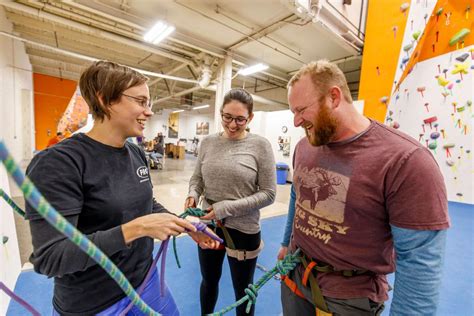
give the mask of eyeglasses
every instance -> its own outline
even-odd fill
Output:
[[[146,109],[150,109],[152,108],[152,104],[151,100],[147,99],[140,98],[138,97],[132,96],[125,94],[122,93],[122,95],[132,99],[136,101],[140,106]]]
[[[245,117],[241,116],[235,117],[229,114],[225,113],[221,113],[222,120],[226,123],[230,123],[234,120],[236,124],[241,126],[246,124],[248,121],[248,117]]]

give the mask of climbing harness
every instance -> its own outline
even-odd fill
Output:
[[[244,261],[248,259],[253,259],[257,257],[264,247],[264,242],[261,240],[258,248],[254,250],[238,249],[236,247],[231,236],[230,235],[222,220],[216,220],[213,224],[216,228],[220,228],[223,232],[225,243],[225,249],[228,256],[236,259],[239,261]],[[214,204],[217,202],[207,199],[204,200],[210,205]]]
[[[321,290],[317,281],[317,273],[336,273],[348,277],[370,273],[373,273],[368,270],[339,270],[326,263],[315,260],[305,254],[302,250],[300,253],[300,257],[304,270],[301,281],[303,286],[308,287],[308,280],[311,292],[312,300],[316,310],[316,315],[327,316],[333,315],[328,308]],[[306,298],[297,287],[296,283],[287,276],[283,276],[283,280],[286,286],[296,295],[304,299]]]

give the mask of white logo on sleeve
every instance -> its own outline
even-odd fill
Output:
[[[145,166],[140,166],[137,170],[136,172],[139,178],[141,179],[140,182],[143,182],[149,180],[149,172],[147,167]]]

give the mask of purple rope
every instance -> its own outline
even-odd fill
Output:
[[[165,285],[164,277],[166,257],[166,252],[169,242],[169,238],[162,242],[158,251],[150,267],[144,280],[137,290],[137,294],[141,295],[146,285],[150,279],[154,268],[157,264],[162,254],[164,255],[161,262],[160,281],[160,296],[163,296]],[[125,316],[130,310],[134,305],[131,301],[124,310],[120,314],[120,316]]]
[[[211,238],[219,242],[220,243],[224,243],[224,240],[215,235],[210,233],[206,228],[207,228],[207,225],[201,222],[193,222],[192,224],[195,226],[198,231],[202,232]]]
[[[154,268],[157,264],[161,256],[163,256],[161,261],[160,282],[160,296],[164,296],[165,288],[165,272],[166,254],[169,242],[169,238],[162,242],[158,251],[156,255],[144,280],[137,290],[138,295],[141,295],[146,285],[150,279]],[[207,225],[201,222],[192,222],[198,231],[202,232],[211,238],[223,244],[224,240],[216,236],[207,231]],[[124,310],[120,314],[120,316],[125,316],[130,310],[134,306],[131,301]]]
[[[10,298],[14,300],[19,304],[29,311],[32,315],[37,316],[41,316],[39,312],[37,311],[30,305],[24,300],[20,297],[18,296],[12,291],[2,282],[0,282],[0,289],[4,291]]]

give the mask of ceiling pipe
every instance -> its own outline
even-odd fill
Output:
[[[8,8],[38,17],[38,18],[61,24],[70,27],[97,37],[109,40],[129,46],[133,48],[137,48],[154,54],[169,58],[183,63],[192,64],[191,60],[171,54],[160,49],[146,45],[140,42],[133,40],[99,29],[55,15],[23,4],[8,1],[6,2],[1,2],[0,4]]]
[[[255,94],[250,94],[252,97],[254,101],[267,105],[278,107],[282,107],[282,106],[287,108],[290,106],[286,103],[282,102],[265,98]],[[205,89],[211,91],[216,91],[216,85],[210,85]]]
[[[142,40],[142,34],[149,30],[144,27],[134,23],[108,14],[70,0],[62,0],[57,4],[64,4],[70,7],[78,9],[95,15],[100,16],[108,20],[113,21],[117,23],[125,25],[133,29],[137,30],[140,34],[134,32],[119,28],[115,26],[104,23],[98,21],[85,16],[78,13],[73,13],[68,11],[64,14],[71,15],[75,15],[78,19],[82,19],[88,21],[88,23],[95,24],[100,26],[104,29],[112,29],[116,32],[121,33],[128,37],[134,38],[136,40]],[[181,49],[177,47],[161,42],[159,46],[194,58],[197,54],[188,50]],[[58,10],[65,11],[64,9],[48,4],[42,4],[42,6],[48,8],[49,10],[58,12]],[[36,6],[36,2],[32,2],[30,1],[28,2]],[[165,39],[170,40],[170,36]],[[63,12],[59,12],[60,15]]]
[[[250,40],[250,38],[256,40],[260,38],[264,37],[278,29],[279,28],[273,29],[273,28],[269,30],[268,29],[282,22],[283,22],[289,18],[294,16],[294,13],[291,14],[280,19],[268,25],[263,27],[258,30],[239,40],[233,44],[232,44],[226,49],[233,50],[234,50],[242,45],[247,44]],[[279,44],[299,55],[301,55],[300,53],[280,43]],[[267,32],[263,31],[267,30]],[[278,27],[281,28],[282,26]]]
[[[108,14],[87,6],[69,0],[64,1],[67,5],[74,6],[77,8],[103,17],[131,27],[141,31],[141,32],[145,32],[147,30],[142,26],[137,24]],[[190,48],[195,49],[208,54],[212,56],[217,57],[223,59],[227,50],[219,47],[215,47],[223,52],[222,53],[218,53],[190,43],[173,37],[168,37],[167,40],[186,46]],[[264,74],[271,77],[287,82],[289,79],[267,72],[261,72]],[[240,66],[249,66],[244,63],[234,59],[232,62]],[[104,5],[103,3],[99,3],[100,5]]]
[[[153,106],[164,102],[170,99],[184,95],[194,92],[194,91],[202,89],[199,85],[188,89],[187,89],[177,93],[175,93],[169,96],[155,100],[153,102]]]
[[[255,41],[259,43],[264,46],[269,48],[289,58],[299,62],[302,64],[306,63],[305,62],[297,58],[285,53],[277,48],[267,44],[263,42],[258,39],[253,38],[245,33],[224,23],[219,20],[212,17],[198,10],[179,2],[176,0],[174,0],[175,3],[181,6],[202,16],[208,19],[224,26],[246,37],[250,40]]]
[[[192,65],[192,62],[189,60],[143,44],[106,31],[102,31],[82,24],[78,22],[68,20],[64,18],[34,8],[29,6],[9,1],[1,1],[0,5],[25,13],[33,15],[57,23],[76,28],[92,35],[98,36],[130,46],[142,49],[149,52],[187,64]],[[174,38],[168,37],[168,40],[181,44],[219,58],[224,58],[224,54],[220,54],[186,42]],[[92,8],[88,7],[88,11],[97,15],[109,18],[113,21],[117,19],[116,18]],[[262,72],[262,74],[278,79],[284,82],[288,82],[288,78],[283,77],[266,71]],[[134,27],[140,30],[145,30],[145,28],[137,24],[128,21],[127,25]],[[249,66],[246,63],[233,59],[233,63],[239,66]],[[38,5],[43,5],[42,3],[38,3]],[[81,5],[82,8],[87,6]],[[94,24],[97,22],[92,20]],[[121,23],[120,19],[118,22]]]
[[[0,30],[0,35],[12,38],[29,44],[44,48],[45,49],[54,51],[59,53],[91,62],[97,61],[99,59],[89,56],[72,52],[62,49],[39,43],[29,40],[1,31]],[[144,74],[165,79],[190,83],[198,83],[198,81],[185,78],[176,77],[162,74],[149,71],[137,68],[129,67],[136,70]]]

